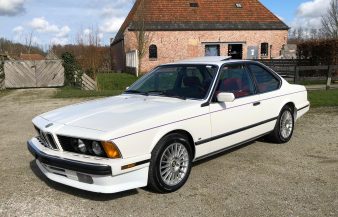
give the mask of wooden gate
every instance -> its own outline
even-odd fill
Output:
[[[4,67],[5,77],[5,88],[22,88],[45,87],[56,87],[64,85],[64,70],[61,60],[44,60],[40,61],[5,61]]]
[[[49,60],[47,61],[36,61],[36,77],[37,87],[52,87],[63,86],[64,84],[64,69],[62,65],[62,61],[58,60]]]

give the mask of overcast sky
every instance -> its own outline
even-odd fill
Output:
[[[102,40],[102,44],[109,45],[109,38],[114,37],[125,17],[128,13],[132,5],[133,0],[0,0],[0,37],[4,37],[16,41],[23,42],[29,33],[33,32],[33,42],[45,45],[52,44],[61,44],[74,43],[79,35],[85,36],[93,29],[97,29]],[[315,28],[319,27],[321,15],[326,12],[330,0],[260,0],[264,5],[272,11],[291,27],[301,27]]]

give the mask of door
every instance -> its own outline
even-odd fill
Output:
[[[260,118],[258,117],[259,107],[259,96],[255,94],[255,86],[250,74],[244,64],[230,64],[222,67],[217,85],[215,91],[215,98],[218,93],[223,92],[229,92],[234,93],[236,99],[232,102],[226,103],[219,103],[214,99],[210,106],[210,115],[212,130],[212,136],[204,147],[209,153],[213,153],[246,140],[250,139],[256,136],[253,126],[259,122]]]
[[[228,47],[228,56],[231,56],[233,60],[234,59],[242,59],[243,57],[243,45],[241,44],[229,44]]]
[[[260,112],[259,116],[266,121],[271,120],[271,122],[266,124],[266,129],[271,131],[274,127],[281,108],[280,107],[284,99],[283,98],[287,97],[285,93],[281,92],[280,87],[281,83],[280,79],[267,69],[260,64],[252,63],[248,63],[247,66],[249,70],[250,70],[257,85],[257,91],[260,97]]]

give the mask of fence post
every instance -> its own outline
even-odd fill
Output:
[[[5,89],[5,79],[4,64],[4,59],[2,56],[0,59],[0,90]]]
[[[297,66],[295,66],[294,82],[294,84],[297,84],[299,81],[299,67]]]
[[[332,69],[334,69],[334,67],[330,65],[328,66],[327,81],[326,86],[326,90],[329,90],[331,88],[332,74]]]

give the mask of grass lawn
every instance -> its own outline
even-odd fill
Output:
[[[321,84],[326,85],[327,81],[325,80],[306,80],[304,81],[300,81],[299,84],[302,85],[317,85]]]
[[[134,83],[138,78],[135,76],[129,74],[121,73],[101,73],[103,74],[98,74],[97,77],[98,89],[101,90],[123,90],[123,92],[126,88],[127,87]]]
[[[138,78],[134,76],[129,74],[119,73],[103,73],[97,75],[98,91],[86,91],[78,89],[72,88],[67,88],[67,87],[59,89],[54,96],[56,98],[80,98],[101,97],[105,97],[118,95],[125,91],[128,86],[135,82]]]
[[[338,106],[338,89],[334,89],[332,90],[325,91],[325,90],[314,91],[310,91],[308,92],[309,96],[309,98],[312,107],[323,107],[334,106]]]

